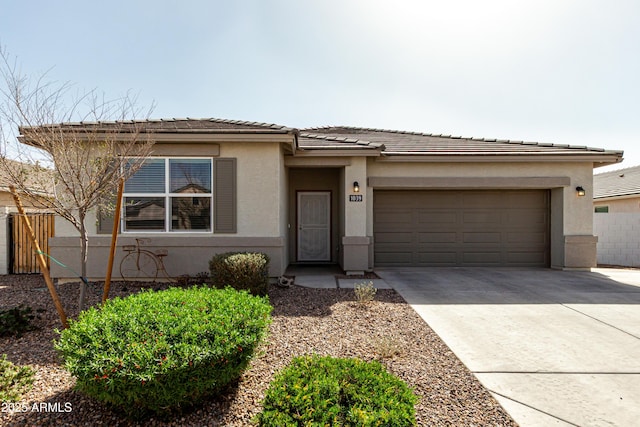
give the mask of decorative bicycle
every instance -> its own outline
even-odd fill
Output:
[[[144,239],[136,238],[136,245],[123,245],[123,250],[128,253],[123,258],[120,263],[120,274],[124,281],[138,281],[144,279],[152,279],[155,281],[160,275],[167,279],[173,280],[168,274],[163,263],[163,258],[168,255],[167,249],[160,249],[152,251],[142,248],[141,245],[149,242],[149,239]]]

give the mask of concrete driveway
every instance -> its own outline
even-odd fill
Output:
[[[439,268],[386,268],[375,271],[404,297],[521,426],[577,425],[582,426],[630,426],[640,424],[640,270],[596,269],[592,272],[572,272],[541,269]]]

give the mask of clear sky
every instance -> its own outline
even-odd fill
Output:
[[[636,0],[283,0],[100,0],[0,0],[0,44],[19,60],[24,72],[37,75],[50,69],[50,79],[73,82],[80,90],[97,89],[113,99],[131,90],[143,105],[156,104],[153,118],[190,117],[212,117],[275,123],[295,127],[344,125],[591,146],[625,151],[625,161],[617,167],[640,165],[640,1]]]

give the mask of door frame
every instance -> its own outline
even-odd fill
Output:
[[[295,228],[295,256],[296,262],[307,263],[329,263],[333,261],[333,253],[332,249],[333,245],[333,229],[332,206],[332,201],[333,195],[332,190],[296,190],[295,215],[296,215]],[[328,225],[327,229],[328,239],[327,238],[328,246],[328,259],[318,260],[300,260],[300,253],[300,196],[305,193],[319,193],[326,194],[328,199],[327,209],[328,211]]]

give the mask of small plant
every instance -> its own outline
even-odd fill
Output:
[[[69,328],[63,330],[55,347],[63,357],[66,369],[77,378],[76,389],[134,418],[144,418],[150,415],[166,416],[218,393],[241,375],[267,331],[271,309],[267,299],[228,288],[223,290],[206,287],[193,287],[188,289],[176,288],[156,292],[146,291],[124,298],[111,299],[100,309],[92,308],[81,313],[77,321],[71,321]]]
[[[34,379],[34,372],[32,368],[28,366],[17,366],[6,359],[6,355],[2,355],[0,359],[0,402],[15,402],[19,400],[24,393],[31,389]]]
[[[416,425],[415,412],[416,395],[412,391],[402,380],[387,372],[381,364],[375,361],[367,362],[354,358],[340,358],[313,356],[295,357],[290,365],[277,375],[268,388],[263,403],[263,411],[257,415],[256,422],[262,427],[307,425],[338,426],[393,426],[400,427]]]
[[[378,337],[373,340],[373,348],[375,353],[379,358],[384,359],[392,358],[401,354],[402,354],[402,350],[401,343],[397,340],[391,337],[385,337]]]
[[[364,304],[373,301],[377,292],[377,288],[374,287],[373,281],[358,283],[354,285],[354,290],[356,297],[356,299],[359,303]]]
[[[255,295],[259,295],[263,296],[267,294],[269,282],[269,257],[263,253],[228,252],[216,255],[209,262],[212,285],[218,288],[223,288],[227,286],[240,290],[246,290]]]
[[[32,310],[30,306],[20,306],[9,309],[0,310],[0,336],[9,336],[13,335],[20,336],[25,332],[35,329],[31,322],[36,316],[32,314]]]

